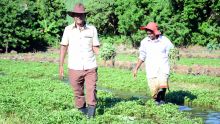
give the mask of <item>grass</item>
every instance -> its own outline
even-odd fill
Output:
[[[179,62],[178,60],[177,63],[177,64],[181,65],[185,65],[189,66],[196,65],[209,66],[216,67],[220,67],[220,59],[216,58],[217,59],[205,58],[180,58]],[[116,59],[115,57],[116,61],[125,61],[136,62],[138,58],[138,55],[134,55],[122,54],[117,54]]]
[[[117,60],[115,61],[127,61],[136,62],[138,58],[138,55],[134,55],[124,54],[117,54],[115,59]]]
[[[157,106],[150,100],[148,101],[140,99],[130,98],[125,99],[114,96],[114,94],[101,91],[98,91],[98,102],[96,118],[88,120],[78,111],[74,108],[72,99],[73,97],[72,90],[70,86],[58,80],[58,65],[51,63],[23,62],[21,61],[0,60],[0,113],[0,122],[3,123],[13,122],[18,123],[33,123],[37,124],[46,123],[89,123],[93,124],[106,123],[153,123],[151,124],[164,122],[164,124],[175,123],[179,123],[183,124],[186,123],[191,124],[203,122],[200,118],[190,118],[190,114],[178,111],[178,106],[172,104],[168,104],[161,106]],[[124,70],[105,68],[99,68],[99,80],[98,85],[105,85],[113,88],[127,90],[133,90],[139,92],[138,89],[142,90],[146,90],[144,78],[145,74],[141,72],[137,79],[139,82],[131,83],[130,71]],[[67,75],[66,70],[64,75]]]
[[[203,65],[215,67],[220,67],[220,59],[216,58],[217,59],[202,58],[181,58],[177,63],[177,64],[184,65],[192,66],[193,65]]]

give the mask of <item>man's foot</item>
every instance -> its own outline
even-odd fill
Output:
[[[165,101],[162,100],[158,101],[155,100],[155,104],[157,105],[161,105],[165,104]]]
[[[86,107],[81,107],[83,108],[78,108],[79,112],[80,111],[85,115],[87,115],[88,111]]]
[[[88,118],[94,117],[95,115],[96,107],[94,106],[89,105],[88,108],[88,113],[87,111]]]
[[[159,105],[165,104],[165,101],[161,100],[159,103]]]
[[[159,106],[160,102],[156,101],[154,101],[157,106],[158,104]]]

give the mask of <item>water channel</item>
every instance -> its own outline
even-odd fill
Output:
[[[182,105],[179,105],[179,110],[184,112],[188,112],[192,113],[192,118],[197,117],[199,117],[203,119],[204,124],[220,124],[220,111],[213,110],[208,108],[191,107]],[[98,85],[97,90],[98,90],[106,92],[111,93],[120,98],[133,98],[146,99],[150,99],[149,97],[144,94],[146,93],[140,93],[128,92],[115,90],[99,86]],[[69,81],[66,77],[65,79],[64,77],[63,82],[68,83],[69,83]]]

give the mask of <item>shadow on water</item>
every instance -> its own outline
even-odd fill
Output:
[[[111,108],[116,105],[116,104],[120,102],[133,101],[142,100],[144,101],[149,99],[150,98],[144,95],[146,93],[142,93],[136,94],[138,93],[127,92],[116,90],[106,88],[99,86],[97,88],[98,91],[102,91],[114,94],[115,97],[105,97],[99,98],[99,104],[98,102],[99,109],[97,110],[100,115],[104,114],[105,109],[107,108]]]
[[[188,91],[184,91],[180,90],[181,91],[176,91],[168,92],[166,95],[166,101],[174,104],[180,105],[184,105],[184,104],[186,105],[185,99],[187,99],[188,102],[189,103],[187,104],[191,106],[191,102],[188,101],[194,101],[192,100],[197,99],[197,96]]]
[[[202,118],[205,124],[220,124],[220,111],[215,111],[209,108],[193,107],[192,107],[193,105],[191,101],[194,101],[192,100],[197,99],[197,96],[188,91],[184,91],[180,90],[181,91],[176,91],[168,92],[166,96],[166,101],[171,103],[179,105],[179,110],[182,111],[189,112],[193,115],[191,117],[193,118],[198,117]]]
[[[187,103],[183,101],[186,99],[188,100],[186,101],[194,101],[192,100],[197,99],[197,96],[188,91],[184,91],[180,90],[181,91],[176,91],[168,92],[166,96],[166,101],[171,103],[179,105],[179,109],[180,111],[189,112],[193,115],[190,116],[193,118],[198,117],[202,118],[205,124],[220,124],[220,111],[215,111],[211,109],[207,108],[189,107],[187,107],[190,106],[192,106],[192,103],[188,102],[188,105],[189,106],[186,106],[183,105]],[[98,100],[99,104],[98,102],[99,107],[98,107],[97,111],[99,114],[100,115],[104,114],[106,108],[111,108],[117,104],[118,103],[124,101],[144,100],[148,101],[147,100],[151,98],[147,96],[146,97],[146,93],[128,92],[121,91],[107,88],[98,86],[97,89],[98,91],[102,91],[114,94],[115,97],[109,97],[99,98]],[[68,78],[64,78],[62,81],[68,84],[69,84],[69,80]]]

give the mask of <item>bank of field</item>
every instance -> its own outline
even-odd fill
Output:
[[[185,65],[190,66],[194,65],[209,66],[216,67],[220,67],[220,58],[191,58],[181,57],[176,63],[176,64],[181,65]],[[138,55],[134,54],[117,54],[115,59],[117,60],[115,61],[123,61],[136,62],[138,58]]]
[[[97,114],[96,118],[89,120],[74,108],[72,99],[73,97],[72,91],[67,82],[58,80],[58,64],[47,63],[27,62],[7,60],[0,60],[0,123],[46,123],[163,123],[167,124],[174,123],[178,123],[182,124],[189,123],[203,123],[201,118],[191,118],[190,113],[180,112],[177,105],[172,104],[168,104],[160,106],[155,106],[153,101],[134,97],[121,98],[113,93],[106,92],[106,90],[98,90],[98,99]],[[216,109],[220,109],[219,96],[220,78],[216,77],[202,76],[195,76],[172,74],[171,76],[170,91],[167,95],[167,101],[173,103],[182,104],[187,101],[194,105],[206,107],[211,107]],[[98,87],[101,89],[109,89],[122,92],[120,93],[128,93],[140,94],[144,96],[148,96],[149,92],[146,84],[144,72],[139,72],[137,78],[133,79],[131,71],[111,68],[104,68],[100,67],[98,71],[99,75]]]

